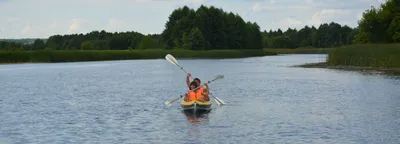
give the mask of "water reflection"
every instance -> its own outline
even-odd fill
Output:
[[[200,124],[202,122],[209,122],[209,115],[211,111],[212,110],[202,112],[198,112],[194,113],[193,111],[187,111],[181,110],[181,111],[186,117],[188,121],[189,122],[193,124]]]
[[[148,60],[95,62],[94,64],[108,64],[107,68],[93,66],[84,68],[77,67],[94,63],[67,63],[71,67],[60,69],[53,66],[64,67],[65,64],[40,64],[41,68],[17,69],[22,65],[0,65],[0,69],[13,69],[5,71],[0,70],[0,89],[0,114],[2,118],[0,125],[0,143],[83,143],[87,142],[98,143],[308,143],[399,143],[400,135],[400,78],[376,75],[364,75],[357,72],[349,72],[315,68],[309,69],[284,67],[294,65],[318,61],[315,55],[288,55],[281,56],[239,59],[211,60],[181,60],[186,69],[196,69],[196,77],[211,79],[214,74],[224,74],[227,78],[210,85],[228,105],[220,106],[213,102],[211,112],[205,114],[181,113],[179,102],[170,107],[164,106],[163,101],[176,97],[174,95],[186,90],[182,76],[182,72],[163,60]],[[153,105],[159,105],[156,109]]]

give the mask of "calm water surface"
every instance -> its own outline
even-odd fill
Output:
[[[281,55],[276,56],[236,59],[212,60],[178,60],[181,65],[195,77],[199,77],[204,82],[212,79],[214,75],[222,74],[226,77],[209,85],[214,94],[225,101],[227,105],[219,107],[215,104],[211,113],[199,118],[185,116],[181,111],[178,103],[168,108],[163,104],[165,100],[172,99],[187,91],[184,72],[164,59],[156,60],[146,60],[37,64],[0,65],[0,143],[110,143],[333,143],[360,144],[371,143],[400,144],[400,78],[366,73],[312,68],[295,68],[290,66],[303,63],[324,61],[325,55]]]

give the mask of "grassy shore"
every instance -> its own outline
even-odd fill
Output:
[[[265,48],[267,49],[263,49],[267,52],[271,52],[281,54],[327,54],[335,49],[336,48],[301,48],[291,49],[273,48]]]
[[[367,71],[377,71],[390,74],[400,75],[400,44],[360,44],[356,45],[350,45],[337,48],[333,49],[328,55],[326,62],[322,63],[312,63],[301,65],[299,67],[318,68],[325,68],[346,70]]]
[[[12,51],[14,52],[6,51],[0,51],[0,63],[25,63],[48,62],[67,62],[90,61],[117,60],[140,59],[152,59],[165,58],[165,54],[171,54],[178,58],[214,58],[218,59],[223,58],[237,58],[250,57],[272,55],[278,54],[273,52],[268,52],[261,50],[217,50],[201,51],[179,50],[131,50],[133,51],[125,50],[79,50],[63,51],[59,50],[55,51],[48,50],[46,51]]]
[[[368,67],[385,68],[400,68],[400,44],[361,44],[359,45],[351,45],[338,48],[329,53],[327,60],[327,64],[333,66],[339,65],[354,66]]]

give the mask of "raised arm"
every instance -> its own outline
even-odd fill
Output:
[[[190,89],[190,79],[189,78],[191,75],[189,72],[186,77],[186,80],[188,88]]]
[[[204,89],[204,90],[202,94],[203,94],[204,98],[205,101],[209,101],[210,99],[208,95],[209,95],[209,91],[208,84],[207,83],[203,84],[207,87],[205,88]]]
[[[203,84],[207,87],[203,90],[205,90],[204,93],[205,91],[207,96],[209,93],[209,88],[207,83]]]

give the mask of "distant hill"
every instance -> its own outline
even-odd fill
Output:
[[[0,39],[0,41],[13,42],[23,44],[30,44],[34,43],[34,42],[37,38],[24,38],[22,39]],[[44,42],[48,39],[46,38],[47,39],[42,38],[38,38],[40,39],[44,41]]]

